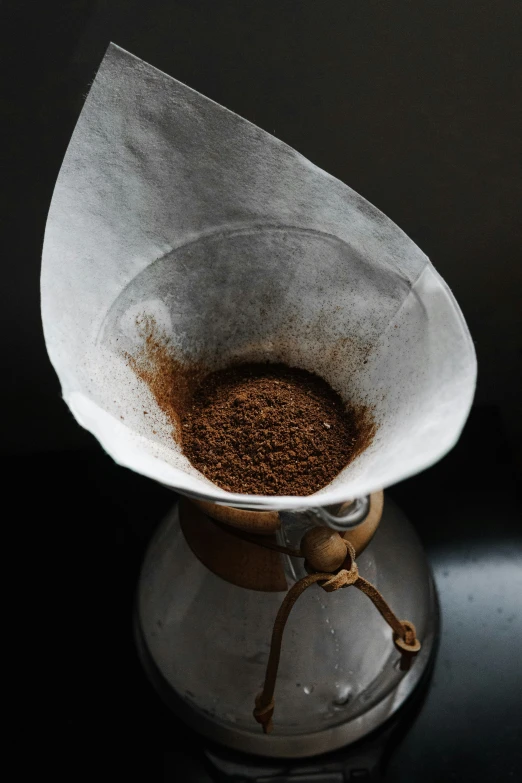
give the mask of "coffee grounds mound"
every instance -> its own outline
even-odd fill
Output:
[[[272,495],[308,495],[327,485],[366,446],[373,435],[373,425],[368,423],[368,417],[345,405],[339,395],[320,377],[307,371],[280,364],[243,364],[209,374],[200,383],[180,414],[183,451],[195,467],[209,479],[225,490],[240,493]]]

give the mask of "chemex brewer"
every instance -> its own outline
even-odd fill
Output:
[[[457,302],[426,256],[397,226],[355,192],[264,131],[112,44],[101,64],[72,137],[54,192],[45,235],[42,271],[42,314],[47,348],[71,412],[117,462],[175,490],[181,497],[158,529],[145,558],[137,597],[136,636],[150,678],[174,710],[200,733],[228,747],[262,756],[296,758],[327,752],[365,736],[397,711],[417,686],[429,662],[438,628],[436,596],[427,562],[413,527],[381,490],[433,464],[456,443],[469,411],[475,387],[476,363],[472,342]]]

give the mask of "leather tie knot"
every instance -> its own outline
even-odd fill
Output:
[[[358,567],[353,560],[350,569],[342,569],[320,585],[327,592],[332,592],[355,583],[359,577]]]
[[[405,634],[402,636],[396,632],[393,635],[393,640],[396,647],[401,653],[408,653],[411,655],[415,655],[419,651],[421,646],[416,636],[416,630],[414,624],[406,620],[402,620],[401,623]]]
[[[402,635],[396,631],[393,633],[393,641],[396,648],[401,654],[400,667],[401,671],[408,671],[414,658],[421,649],[421,644],[417,638],[415,626],[407,620],[401,621],[402,631]]]
[[[273,697],[267,704],[263,704],[262,698],[263,694],[261,693],[256,696],[255,703],[255,707],[253,711],[253,715],[257,722],[261,724],[265,734],[269,734],[273,729],[273,724],[272,717],[274,712],[275,704]]]

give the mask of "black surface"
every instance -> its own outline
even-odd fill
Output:
[[[31,623],[22,620],[19,632],[29,634],[32,652],[45,676],[34,677],[36,720],[50,720],[45,705],[52,701],[61,738],[89,736],[93,753],[102,737],[125,742],[117,769],[144,769],[147,781],[164,780],[209,781],[202,757],[202,742],[170,715],[145,678],[135,652],[131,629],[133,597],[143,552],[153,530],[174,499],[173,493],[114,464],[94,443],[89,450],[18,457],[3,466],[26,478],[17,495],[24,517],[19,521],[23,540],[16,552],[21,565],[33,564],[37,592],[31,602]],[[513,467],[497,410],[475,409],[458,445],[441,463],[389,491],[417,526],[433,566],[442,608],[442,637],[432,683],[422,710],[389,758],[386,781],[516,781],[522,779],[522,656],[522,530],[519,501],[515,496]],[[7,488],[14,494],[14,481]]]

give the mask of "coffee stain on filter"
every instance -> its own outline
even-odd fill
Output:
[[[183,444],[183,424],[187,419],[195,394],[205,388],[205,380],[211,373],[235,367],[240,368],[251,362],[264,362],[267,370],[282,362],[289,368],[296,368],[298,377],[303,370],[314,373],[323,379],[322,372],[309,366],[296,366],[295,357],[300,355],[303,348],[303,340],[298,341],[292,334],[271,342],[269,351],[261,345],[249,344],[240,352],[222,358],[214,357],[214,363],[188,361],[179,356],[165,333],[158,325],[153,315],[142,314],[136,318],[135,326],[141,342],[139,348],[132,353],[125,352],[126,362],[139,380],[146,384],[161,411],[165,414],[172,427],[171,436],[189,459],[193,453],[192,444]],[[350,428],[350,446],[345,463],[339,466],[339,472],[360,455],[372,442],[377,428],[370,405],[348,401],[344,398],[345,415]],[[330,349],[322,353],[322,368],[337,366],[344,361],[346,367],[346,355],[351,354],[359,367],[370,347],[365,346],[354,352],[354,342],[348,338],[341,338],[334,342]],[[209,477],[218,485],[228,490],[253,494],[266,494],[266,487],[256,490],[252,485],[245,489],[239,479],[237,486],[231,487],[229,479],[221,482],[215,472]],[[268,494],[303,494],[292,490],[291,483],[283,480],[280,491],[276,490],[277,482]],[[323,486],[310,486],[310,492],[316,491]],[[295,453],[295,445],[287,447]],[[206,472],[200,465],[196,464],[197,468]],[[337,476],[337,471],[328,483]]]

